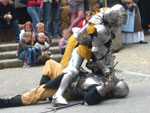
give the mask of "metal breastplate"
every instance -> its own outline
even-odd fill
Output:
[[[68,92],[71,96],[72,97],[77,97],[75,98],[84,96],[84,94],[87,90],[89,86],[95,84],[100,85],[108,80],[106,79],[108,78],[104,77],[95,75],[91,73],[87,73],[89,74],[82,75],[78,75],[76,78],[71,84],[67,90]]]

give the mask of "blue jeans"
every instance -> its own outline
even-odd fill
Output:
[[[84,0],[84,11],[90,10],[89,9],[89,1],[88,0]]]
[[[19,25],[19,23],[17,19],[16,19],[12,21],[12,26],[15,36],[16,41],[19,41],[19,35],[20,34],[19,27],[18,23]],[[2,27],[1,29],[2,25],[1,27],[1,21],[0,24],[0,33],[1,31]]]
[[[60,24],[59,20],[60,14],[60,10],[61,2],[58,3],[54,5],[51,3],[49,7],[50,9],[50,17],[49,15],[50,18],[48,24],[48,32],[52,37],[54,32],[54,35],[60,35],[59,28],[59,24]],[[54,23],[55,25],[54,26],[55,30],[53,30],[53,20],[54,18]]]
[[[37,33],[36,24],[40,22],[40,17],[42,9],[39,7],[32,6],[28,6],[27,9],[28,14],[31,16],[32,20],[33,28],[35,33]]]
[[[25,60],[27,56],[27,64],[29,64],[29,65],[33,63],[36,63],[36,52],[35,48],[28,48],[28,49],[21,52],[19,56],[20,61],[21,60]]]
[[[104,0],[100,2],[99,3],[99,8],[105,7],[104,6]]]
[[[19,24],[18,26],[19,23],[17,19],[13,21],[13,30],[15,35],[16,41],[19,41],[20,38],[19,37],[20,32],[19,29]]]
[[[48,23],[50,21],[50,18],[51,18],[51,3],[50,2],[44,2],[44,5],[43,5],[43,21],[46,29],[48,27]],[[46,30],[47,30],[47,29]]]

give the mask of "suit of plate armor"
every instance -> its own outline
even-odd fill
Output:
[[[71,97],[76,99],[77,98],[84,97],[84,100],[89,104],[97,104],[103,100],[103,99],[114,98],[121,98],[126,97],[129,93],[129,89],[127,84],[122,80],[124,79],[120,79],[114,78],[116,79],[111,79],[107,77],[105,77],[99,73],[99,74],[90,73],[86,72],[80,72],[80,73],[73,81],[67,89],[67,91]],[[94,94],[97,97],[96,99],[94,96]],[[90,88],[91,87],[93,88]]]
[[[74,35],[80,44],[91,45],[92,45],[92,49],[91,50],[93,54],[93,60],[101,71],[103,76],[108,76],[113,73],[114,58],[110,52],[109,49],[111,38],[114,36],[117,31],[119,26],[123,23],[125,23],[126,18],[126,14],[125,9],[119,4],[107,9],[105,10],[107,11],[101,12],[93,16],[89,21],[89,23],[82,28],[75,34]],[[54,105],[63,104],[68,104],[66,100],[63,96],[64,93],[73,80],[75,79],[79,72],[79,70],[83,62],[84,58],[78,54],[77,53],[76,47],[73,51],[72,56],[67,66],[63,71],[65,74],[56,93],[55,93],[53,97],[52,102]],[[88,35],[87,34],[83,35],[87,28],[89,24],[94,24],[96,29],[97,35],[98,36],[92,37]]]

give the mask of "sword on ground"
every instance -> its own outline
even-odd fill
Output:
[[[39,112],[42,113],[55,112],[58,110],[70,107],[77,105],[84,105],[84,101],[79,101],[81,102],[78,102],[66,105],[58,107],[54,107],[48,108],[46,109],[51,109],[49,111]]]

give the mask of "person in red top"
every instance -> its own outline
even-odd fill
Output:
[[[81,21],[79,23],[76,27],[81,28],[86,24],[87,24],[87,23],[91,17],[91,13],[92,15],[91,11],[86,11],[85,14],[85,18]]]
[[[69,8],[71,14],[71,18],[70,25],[68,29],[71,31],[72,31],[72,28],[75,27],[78,23],[79,22],[84,18],[84,0],[68,0]]]
[[[28,0],[27,3],[27,11],[30,16],[31,16],[33,25],[34,33],[38,32],[37,31],[36,28],[36,24],[40,22],[40,17],[43,5],[43,0]]]
[[[72,28],[72,32],[75,33],[79,31],[83,26],[87,24],[91,17],[92,13],[91,11],[86,11],[84,15],[85,15],[85,18],[80,21],[76,26]]]

